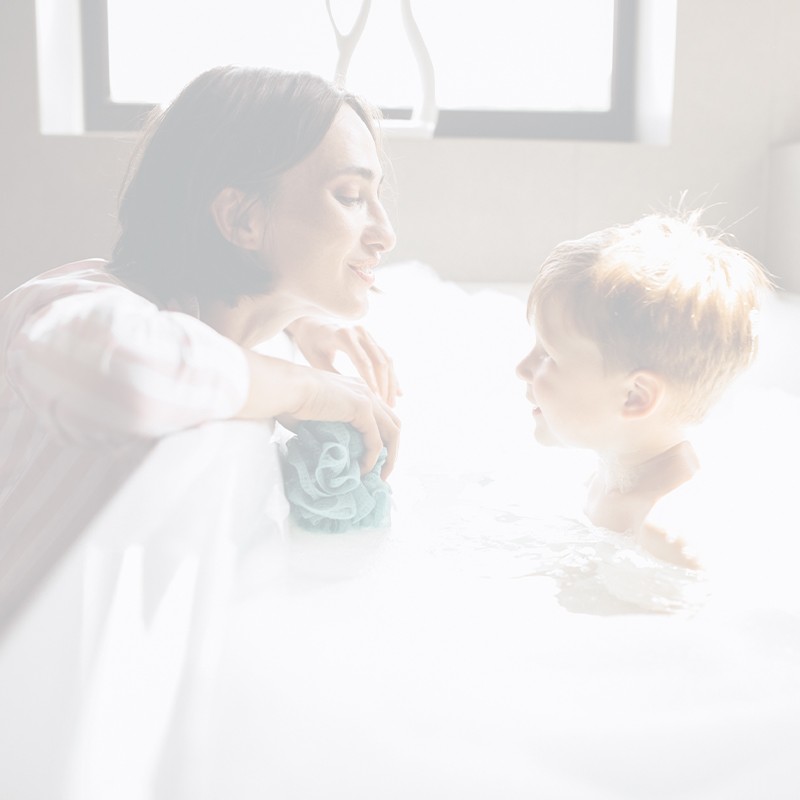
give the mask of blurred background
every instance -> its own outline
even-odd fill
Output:
[[[678,204],[707,206],[706,221],[730,230],[740,245],[762,260],[784,288],[800,291],[798,215],[800,203],[800,37],[800,4],[795,0],[633,0],[579,4],[493,2],[484,9],[443,0],[419,0],[412,6],[436,75],[439,127],[433,136],[390,131],[385,144],[393,166],[387,199],[399,239],[388,263],[419,258],[446,278],[462,281],[529,281],[548,250],[559,241]],[[97,85],[84,82],[83,67],[111,84],[111,106],[169,100],[183,83],[213,62],[247,62],[272,51],[277,66],[303,67],[285,60],[305,58],[309,68],[333,79],[336,47],[323,1],[262,3],[237,2],[125,0],[5,0],[0,7],[0,181],[0,294],[38,272],[74,259],[109,256],[114,239],[117,196],[137,135],[126,122],[87,122],[84,102]],[[425,105],[413,43],[401,25],[399,1],[373,0],[370,20],[352,62],[347,84],[402,117],[395,107]],[[618,129],[583,127],[578,119],[622,98],[624,119]],[[335,10],[344,31],[352,25],[359,4],[342,1]],[[551,118],[521,119],[544,105]],[[611,24],[623,12],[629,14],[627,30]],[[613,38],[622,31],[628,39],[625,52]],[[391,42],[385,29],[404,32]],[[563,93],[574,93],[559,109]]]

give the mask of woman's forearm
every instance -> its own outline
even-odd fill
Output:
[[[303,406],[308,397],[314,390],[314,383],[311,369],[279,358],[260,354],[250,350],[244,350],[250,374],[250,385],[245,404],[234,417],[240,419],[260,419],[280,416],[286,414],[293,415]]]
[[[344,376],[337,373],[299,365],[277,358],[246,350],[246,357],[250,372],[250,383],[246,401],[235,417],[241,419],[258,419],[270,417],[290,416],[298,420],[336,421],[352,425],[363,436],[364,450],[362,466],[365,472],[373,467],[383,446],[387,448],[387,457],[381,476],[386,477],[392,469],[396,456],[400,425],[398,417],[361,379]]]

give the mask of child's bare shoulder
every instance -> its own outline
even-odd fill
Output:
[[[661,497],[653,504],[641,530],[642,544],[655,555],[668,561],[693,568],[699,568],[705,564],[706,555],[704,543],[708,538],[707,534],[713,526],[713,515],[709,499],[704,490],[705,480],[700,472],[691,479]]]

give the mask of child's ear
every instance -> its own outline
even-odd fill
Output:
[[[626,383],[627,392],[622,411],[624,417],[631,419],[644,417],[653,412],[660,403],[666,392],[666,385],[664,379],[658,374],[644,370],[629,374]]]
[[[259,249],[263,241],[264,234],[265,216],[260,202],[255,201],[241,190],[231,187],[226,187],[220,191],[211,203],[211,212],[218,229],[224,238],[238,247],[248,250],[254,250]]]

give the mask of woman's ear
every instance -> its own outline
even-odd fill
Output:
[[[211,212],[219,231],[226,240],[238,247],[252,251],[260,248],[264,238],[265,217],[261,203],[245,194],[242,190],[231,187],[226,187],[220,191],[211,203]]]
[[[630,374],[627,379],[627,392],[622,411],[624,417],[631,419],[646,417],[657,408],[666,392],[666,384],[663,378],[656,373],[644,370],[640,370]]]

